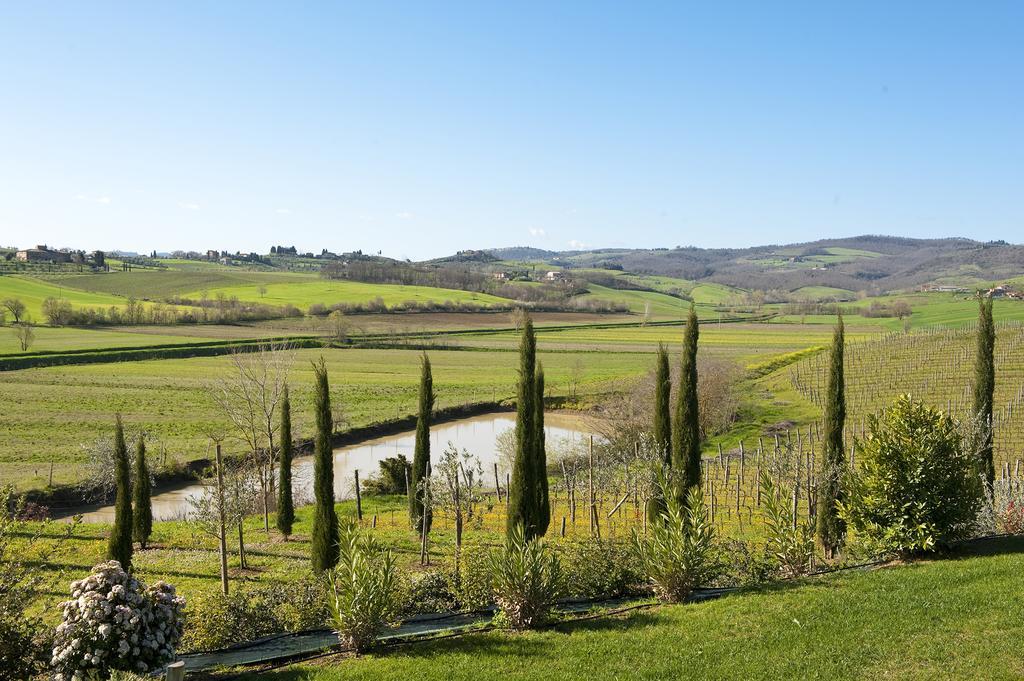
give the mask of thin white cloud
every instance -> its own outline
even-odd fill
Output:
[[[192,202],[182,202],[178,205],[184,209],[196,211],[200,210],[201,208],[200,204]]]
[[[275,213],[283,215],[290,214],[291,210],[288,208],[277,208],[276,210],[275,208]]]
[[[546,231],[542,228],[538,228],[532,227],[527,229],[531,236],[538,237],[542,237],[546,236]]]
[[[568,244],[571,249],[577,250],[581,250],[586,247],[586,243],[573,239],[569,240]]]
[[[78,200],[94,203],[102,205],[107,205],[111,203],[111,198],[107,196],[91,196],[83,194],[78,194],[75,198]]]
[[[411,212],[407,211],[404,211],[396,213],[396,217],[403,220],[407,220],[415,218],[415,214]]]

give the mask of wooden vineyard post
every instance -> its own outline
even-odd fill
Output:
[[[496,487],[497,499],[500,504],[502,497],[502,492],[501,490],[497,462],[495,462],[493,466],[494,470],[494,476]]]
[[[359,475],[358,469],[354,469],[356,503],[357,517],[357,521],[361,521],[363,517],[361,505],[361,495]]]
[[[427,550],[427,519],[430,500],[430,486],[429,482],[431,473],[431,467],[428,460],[425,473],[424,498],[424,510],[421,516],[421,538],[420,557],[421,565],[429,565],[429,556]]]
[[[591,435],[589,441],[589,457],[588,461],[589,489],[590,524],[591,534],[593,535],[595,531],[596,513],[594,488],[593,467],[594,462],[593,455],[593,436]]]
[[[185,677],[185,669],[183,661],[178,661],[167,664],[165,676],[165,681],[183,681]]]
[[[216,442],[216,460],[217,482],[218,532],[221,586],[223,595],[227,595],[229,590],[228,581],[226,536],[227,530],[227,514],[224,490],[224,480],[221,444]]]

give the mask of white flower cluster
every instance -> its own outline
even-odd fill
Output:
[[[174,660],[176,647],[182,633],[185,599],[176,596],[174,587],[161,581],[148,588],[125,571],[116,560],[96,565],[90,577],[71,583],[71,599],[62,603],[62,623],[57,627],[51,662],[55,681],[83,681],[108,677],[111,669],[145,673]]]

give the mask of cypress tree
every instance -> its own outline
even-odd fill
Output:
[[[315,379],[315,410],[316,432],[314,442],[314,484],[315,508],[313,517],[311,543],[312,565],[314,572],[321,572],[335,566],[339,559],[338,531],[339,531],[338,519],[335,508],[333,458],[331,439],[333,429],[328,376],[325,362],[321,356],[319,363],[314,363]]]
[[[130,467],[121,417],[117,414],[113,455],[115,486],[115,513],[114,522],[108,542],[107,557],[112,560],[118,560],[125,571],[130,570],[133,550],[132,538],[133,526],[132,517]]]
[[[534,399],[535,395],[535,337],[531,318],[527,316],[523,328],[520,349],[520,364],[517,397],[516,446],[508,497],[507,531],[512,532],[517,526],[522,528],[527,539],[536,537],[539,525],[534,461],[535,417]]]
[[[431,363],[425,352],[421,359],[421,376],[419,390],[419,401],[413,461],[411,470],[410,491],[408,496],[410,521],[414,529],[421,531],[424,527],[428,533],[432,523],[432,514],[430,509],[424,506],[424,490],[420,489],[421,482],[425,478],[430,460],[430,432],[432,415],[435,399],[433,387]]]
[[[699,330],[695,307],[691,304],[685,332],[675,416],[672,458],[673,476],[679,481],[674,485],[679,503],[684,504],[688,490],[701,484],[701,445],[699,419],[697,353]]]
[[[146,548],[152,529],[151,483],[146,457],[146,451],[144,439],[141,435],[138,441],[135,462],[135,469],[133,489],[133,534],[135,541],[139,542],[142,549]]]
[[[845,531],[845,524],[838,514],[837,503],[842,501],[842,475],[845,465],[843,435],[846,413],[844,378],[844,323],[840,313],[835,329],[830,358],[830,371],[828,380],[824,419],[823,467],[818,494],[816,529],[817,538],[826,556],[832,559],[842,544]]]
[[[659,343],[655,372],[654,416],[653,429],[654,442],[660,454],[658,460],[664,469],[670,469],[672,464],[672,445],[671,402],[670,398],[671,388],[671,376],[668,351],[663,345]],[[647,513],[649,521],[655,521],[660,518],[666,509],[665,501],[661,496],[661,491],[656,489],[648,502]]]
[[[983,430],[978,451],[980,468],[990,489],[994,482],[995,472],[994,467],[992,421],[995,381],[994,351],[996,335],[992,313],[992,299],[980,298],[977,337],[977,350],[973,391],[973,412],[978,419]]]
[[[538,511],[537,522],[537,535],[544,535],[549,527],[550,519],[550,509],[549,490],[547,470],[544,405],[544,393],[545,379],[542,365],[538,363],[535,371],[534,416],[534,476],[537,487],[537,507]]]
[[[292,470],[293,448],[290,408],[290,398],[287,384],[285,383],[281,407],[280,438],[280,460],[276,523],[276,527],[286,539],[292,534],[294,522],[294,511],[292,485]]]

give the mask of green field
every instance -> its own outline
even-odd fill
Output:
[[[33,323],[47,323],[42,311],[42,302],[49,297],[68,300],[74,307],[100,307],[121,306],[125,304],[125,299],[105,293],[78,290],[65,284],[63,277],[45,280],[17,275],[2,275],[0,279],[0,301],[9,298],[20,299],[25,305]],[[82,275],[90,277],[102,275]],[[13,321],[8,314],[8,322]]]
[[[1024,564],[1024,541],[1017,539],[992,543],[954,559],[846,573],[743,592],[706,603],[670,606],[525,634],[484,633],[402,647],[357,659],[339,657],[264,674],[250,672],[245,678],[279,681],[406,678],[442,681],[488,679],[940,679],[1018,679],[1024,676],[1024,666],[1017,647],[1024,628],[1018,613],[1024,605],[1024,593],[1017,587]]]
[[[121,413],[128,427],[147,431],[155,449],[165,448],[170,458],[184,461],[206,456],[209,444],[208,432],[226,429],[225,420],[211,400],[211,385],[228,370],[230,358],[222,357],[144,361],[41,368],[0,373],[0,404],[4,404],[4,418],[0,424],[0,477],[25,487],[45,487],[50,461],[55,462],[55,483],[78,481],[85,456],[84,448],[111,431],[114,413]],[[413,350],[296,350],[290,376],[296,437],[311,436],[312,361],[324,354],[330,371],[334,402],[343,412],[346,426],[361,426],[415,413],[420,353]],[[472,402],[508,399],[515,395],[517,355],[509,351],[433,351],[431,355],[439,408]],[[578,372],[581,392],[591,395],[615,389],[625,379],[646,372],[650,359],[644,354],[547,353],[543,348],[539,355],[545,366],[549,396],[566,395],[570,377]]]

